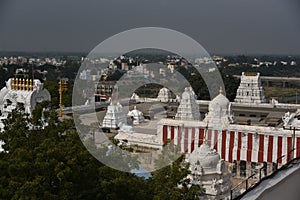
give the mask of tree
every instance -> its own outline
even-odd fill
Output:
[[[87,150],[81,141],[77,133],[72,119],[59,122],[55,111],[50,108],[47,103],[43,104],[39,104],[34,112],[32,117],[24,113],[24,107],[20,105],[12,112],[4,122],[5,126],[4,131],[0,133],[0,139],[5,143],[3,146],[4,151],[0,153],[0,199],[115,199],[196,199],[201,188],[193,186],[189,187],[189,180],[185,178],[188,173],[187,167],[183,165],[183,157],[172,164],[153,173],[153,176],[147,180],[130,173],[121,172],[110,168],[106,166],[93,157]],[[131,160],[118,154],[113,154],[112,163],[116,160],[122,164],[131,162]],[[89,143],[95,151],[102,151],[100,155],[106,155],[102,152],[107,152],[107,148],[97,148],[93,143]],[[48,126],[41,126],[41,115]]]

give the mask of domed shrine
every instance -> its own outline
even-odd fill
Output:
[[[206,115],[204,121],[205,122],[210,126],[218,128],[224,127],[232,123],[234,123],[234,118],[231,107],[231,103],[229,101],[223,94],[222,88],[220,88],[219,95],[216,96],[209,104],[209,111]]]
[[[188,160],[190,164],[190,168],[191,173],[189,178],[191,178],[191,184],[195,185],[199,185],[205,189],[205,195],[200,198],[203,199],[230,199],[230,193],[232,185],[230,178],[230,174],[226,172],[224,160],[221,159],[219,154],[207,144],[205,140],[203,144],[190,154]]]
[[[135,105],[134,109],[128,112],[127,116],[131,118],[134,125],[137,125],[145,121],[143,114],[141,111],[137,110],[136,106]]]

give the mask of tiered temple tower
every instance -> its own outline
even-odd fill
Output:
[[[159,91],[157,99],[161,102],[167,103],[168,102],[171,100],[171,93],[169,89],[167,88],[161,88],[163,89],[159,89],[161,90]]]
[[[196,96],[192,88],[191,87],[187,87],[183,93],[182,96],[179,107],[178,108],[177,113],[175,117],[175,119],[180,120],[200,120],[200,115],[199,106],[196,102]]]
[[[114,129],[119,128],[118,126],[121,121],[124,124],[126,124],[126,118],[123,112],[123,110],[122,106],[119,102],[117,103],[112,103],[108,106],[107,111],[102,123],[102,127],[105,128],[112,128]]]
[[[239,87],[237,91],[237,94],[235,100],[236,103],[259,104],[267,102],[266,101],[264,94],[263,87],[262,89],[260,75],[259,73],[247,73],[243,72],[241,78],[241,82]]]

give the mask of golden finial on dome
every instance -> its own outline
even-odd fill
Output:
[[[15,85],[15,81],[13,77],[11,80],[11,89],[14,90]]]
[[[16,78],[15,81],[14,89],[17,90],[18,90],[18,78]]]
[[[222,94],[223,92],[222,86],[220,86],[219,93]]]
[[[29,81],[29,90],[32,91],[33,89],[33,80],[31,78]]]
[[[22,84],[22,90],[25,90],[25,79],[23,77]]]
[[[22,79],[20,77],[18,80],[18,89],[16,90],[21,90],[22,84]]]

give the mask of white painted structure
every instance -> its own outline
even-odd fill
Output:
[[[45,101],[50,101],[51,99],[50,93],[45,89],[43,88],[43,84],[37,79],[32,80],[30,79],[26,79],[10,78],[6,83],[5,87],[1,89],[0,94],[0,131],[3,127],[3,124],[1,122],[2,119],[6,119],[9,113],[16,108],[17,104],[23,104],[25,109],[25,113],[31,115],[33,110],[35,109],[36,104]]]
[[[205,188],[205,194],[199,199],[214,199],[214,200],[218,199],[229,200],[230,198],[230,193],[232,185],[230,178],[230,174],[226,172],[224,160],[222,160],[217,152],[204,142],[200,147],[197,147],[195,151],[191,153],[188,159],[190,166],[189,168],[192,173],[188,176],[191,180],[191,184],[195,185],[199,185]]]
[[[219,95],[214,98],[209,104],[209,111],[206,115],[204,121],[208,126],[217,128],[217,127],[221,129],[223,127],[233,123],[234,121],[234,116],[233,116],[231,104],[228,99],[224,96],[222,92],[222,88],[220,88],[220,92]]]
[[[157,97],[158,101],[166,103],[171,101],[172,100],[171,93],[169,89],[164,87],[165,88],[160,89],[160,90]]]
[[[191,87],[187,87],[183,93],[181,98],[179,107],[178,107],[175,119],[180,120],[200,120],[200,115],[199,106],[196,102],[197,97],[196,96],[192,88]]]
[[[259,104],[267,102],[266,101],[264,94],[264,91],[261,85],[261,81],[260,74],[258,73],[252,74],[254,73],[247,73],[243,72],[241,78],[241,80],[239,88],[238,88],[236,97],[234,101],[237,103],[255,104]]]
[[[11,78],[6,82],[6,86],[0,90],[0,133],[4,127],[2,120],[7,118],[8,114],[12,112],[16,108],[17,104],[23,104],[25,109],[25,113],[29,114],[31,116],[32,112],[35,108],[36,104],[46,100],[50,101],[51,99],[50,93],[45,89],[43,87],[43,83],[39,82],[41,81],[37,79],[32,80],[24,79]],[[2,146],[3,142],[0,140],[0,151],[3,151]]]
[[[145,120],[142,112],[138,110],[137,109],[135,105],[134,108],[134,109],[128,112],[127,116],[131,118],[133,121],[132,120],[133,124],[133,125],[137,125],[144,122]]]
[[[102,127],[105,128],[111,128],[116,129],[120,123],[127,124],[125,115],[124,114],[122,105],[118,102],[119,103],[112,103],[108,106],[107,111],[102,123]]]

